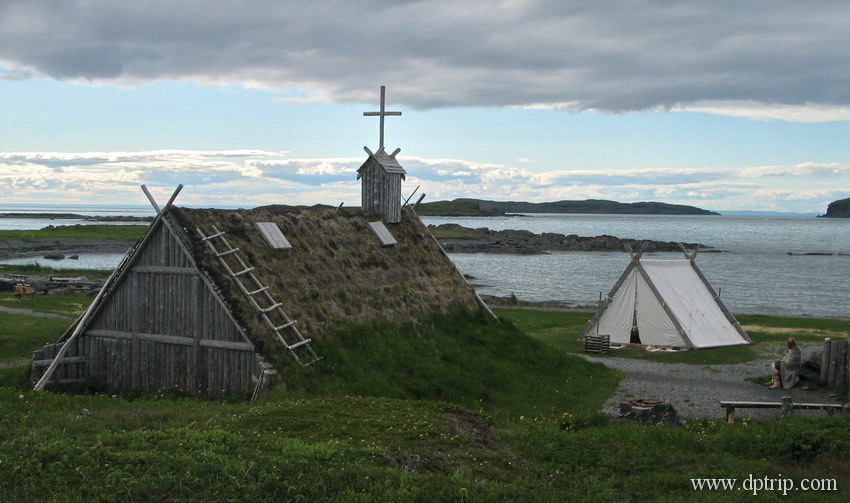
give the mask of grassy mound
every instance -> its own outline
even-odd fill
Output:
[[[501,417],[531,417],[556,414],[569,409],[597,409],[618,385],[620,375],[600,365],[550,349],[521,332],[509,322],[497,322],[481,312],[458,311],[449,315],[436,316],[424,322],[398,325],[382,322],[353,325],[337,332],[318,346],[325,360],[318,365],[303,370],[294,370],[284,377],[288,394],[315,395],[353,395],[450,401]]]

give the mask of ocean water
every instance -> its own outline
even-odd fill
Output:
[[[545,215],[505,217],[422,217],[426,224],[456,223],[469,227],[486,227],[496,230],[513,229],[593,236],[606,234],[626,238],[701,243],[723,252],[719,253],[699,253],[697,263],[731,310],[736,313],[812,316],[850,317],[850,219],[773,216]],[[514,294],[520,299],[534,301],[557,300],[582,305],[595,305],[601,293],[607,293],[630,261],[626,252],[553,252],[544,255],[450,254],[451,258],[462,272],[475,278],[472,282],[481,293],[504,296]],[[0,206],[0,213],[29,211],[35,213],[77,213],[87,215],[153,215],[150,207],[66,206]],[[81,255],[79,260],[50,261],[42,258],[8,260],[0,263],[37,263],[54,267],[106,269],[115,267],[122,257],[116,254]],[[26,219],[0,219],[0,229],[29,228],[78,223],[66,220],[49,220],[45,223]],[[682,253],[653,253],[645,256],[655,258],[682,258]],[[836,255],[803,255],[809,253]]]
[[[829,219],[808,217],[720,216],[568,215],[541,215],[481,218],[465,217],[422,217],[427,224],[456,223],[469,227],[486,227],[497,230],[513,229],[593,236],[606,234],[624,238],[701,243],[723,252],[697,254],[697,264],[731,310],[738,313],[808,316],[850,317],[850,219]],[[601,292],[606,295],[631,259],[626,252],[554,252],[544,255],[453,254],[451,258],[462,272],[475,278],[472,282],[480,293],[504,296],[514,294],[521,299],[534,301],[557,300],[583,305],[595,305]],[[683,258],[682,253],[652,253],[644,256],[661,259]],[[800,255],[808,253],[845,254],[841,255]]]
[[[52,218],[48,214],[75,214],[85,216],[124,216],[143,217],[156,216],[151,206],[131,205],[122,206],[102,205],[8,205],[0,204],[0,214],[17,213],[42,214],[46,216],[39,218],[0,218],[0,230],[28,230],[41,229],[50,225],[86,225],[109,224],[118,225],[139,224],[139,222],[107,222],[78,219]]]

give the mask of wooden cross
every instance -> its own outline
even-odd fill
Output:
[[[403,112],[391,111],[385,111],[385,86],[381,85],[380,88],[380,111],[376,112],[363,112],[363,116],[380,116],[379,145],[378,151],[381,151],[384,147],[384,120],[385,116],[401,116]]]

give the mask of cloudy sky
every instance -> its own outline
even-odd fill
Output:
[[[356,0],[259,2],[237,1],[0,1],[0,197],[7,203],[147,203],[137,186],[145,182],[165,197],[179,182],[186,185],[178,203],[195,205],[360,204],[355,172],[366,156],[361,147],[378,148],[378,120],[361,112],[377,110],[380,84],[387,85],[388,108],[404,115],[385,119],[387,149],[403,148],[399,160],[409,173],[405,192],[420,185],[430,201],[460,197],[540,201],[599,198],[628,202],[651,200],[694,205],[710,209],[824,212],[829,201],[850,196],[850,10],[845,2],[731,1],[405,1]]]

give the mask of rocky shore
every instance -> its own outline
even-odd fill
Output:
[[[70,219],[88,221],[117,222],[130,222],[149,223],[153,221],[154,216],[133,216],[111,215],[102,215],[90,216],[71,213],[0,213],[0,218],[19,219],[39,219],[62,220]]]
[[[606,235],[591,237],[553,233],[536,234],[525,230],[508,230],[496,231],[485,228],[470,229],[456,224],[442,224],[431,229],[447,253],[543,254],[552,251],[608,251],[623,252],[627,244],[637,251],[644,245],[646,252],[661,252],[680,251],[679,243],[645,240],[623,239]],[[124,253],[132,246],[132,242],[101,239],[64,239],[0,240],[0,260],[57,255],[67,256],[96,253]],[[701,244],[700,253],[719,252]],[[690,250],[696,248],[697,243],[682,243]]]
[[[658,252],[681,251],[679,243],[647,240],[623,239],[606,235],[591,237],[553,233],[536,234],[525,230],[506,230],[496,231],[485,228],[470,229],[456,224],[444,224],[430,227],[447,253],[486,253],[509,254],[540,254],[552,251],[625,251],[627,245],[637,252],[643,245],[646,252]],[[719,251],[698,243],[683,243],[687,249],[692,250],[699,246],[701,253]]]
[[[67,256],[96,253],[124,253],[134,244],[130,242],[99,239],[64,239],[59,240],[51,239],[16,240],[0,240],[0,260],[61,255]]]

